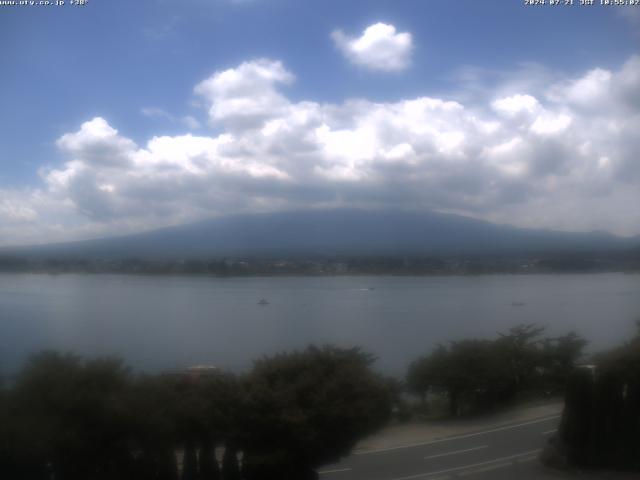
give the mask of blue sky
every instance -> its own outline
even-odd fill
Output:
[[[0,74],[0,221],[0,244],[91,237],[146,229],[229,213],[349,205],[436,209],[525,226],[579,230],[602,229],[624,234],[640,233],[640,221],[625,209],[638,196],[636,144],[623,144],[640,123],[634,92],[639,85],[640,7],[535,6],[524,6],[522,0],[401,1],[197,0],[90,0],[86,6],[42,7],[0,6]],[[239,98],[233,85],[217,83],[197,90],[196,85],[225,71],[240,77],[247,98]],[[258,117],[219,114],[224,108],[255,109],[254,99],[262,99]],[[408,102],[426,98],[443,102],[444,106],[422,101],[417,118]],[[386,123],[415,127],[412,135],[394,131]],[[550,213],[545,199],[551,198],[558,211]],[[174,168],[173,183],[161,172]],[[588,135],[610,127],[611,135]],[[293,138],[305,138],[305,146],[293,145]],[[102,161],[111,154],[123,161]]]

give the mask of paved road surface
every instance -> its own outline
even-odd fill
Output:
[[[321,480],[448,480],[466,478],[473,480],[530,480],[563,478],[559,474],[542,467],[538,460],[539,453],[549,435],[555,432],[559,419],[558,414],[520,423],[492,428],[481,431],[413,445],[375,450],[352,455],[338,464],[323,467],[319,472]]]

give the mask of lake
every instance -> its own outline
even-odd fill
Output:
[[[240,278],[104,275],[0,274],[0,371],[6,374],[15,371],[30,353],[44,349],[72,350],[83,355],[117,354],[136,369],[155,371],[198,364],[210,364],[237,372],[250,368],[252,359],[277,352],[305,347],[308,343],[360,346],[379,357],[375,366],[384,373],[402,375],[409,362],[441,342],[469,337],[490,337],[517,324],[533,322],[548,326],[549,334],[564,334],[573,329],[587,338],[593,351],[623,342],[635,331],[634,321],[640,317],[640,275],[610,274],[566,275],[497,275],[449,277],[394,277],[388,276]],[[264,297],[269,305],[257,304]]]

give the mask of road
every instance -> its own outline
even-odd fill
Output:
[[[319,472],[321,480],[444,480],[466,478],[473,480],[505,480],[509,479],[528,480],[559,478],[557,474],[544,468],[538,460],[538,456],[549,435],[555,432],[559,421],[559,415],[554,415],[510,425],[504,425],[466,434],[407,446],[387,448],[354,454],[339,463],[323,467]]]

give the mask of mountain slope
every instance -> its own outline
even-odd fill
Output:
[[[187,257],[255,255],[426,255],[449,254],[510,254],[548,252],[592,252],[625,250],[639,244],[639,238],[622,238],[601,232],[585,233],[568,233],[552,231],[523,229],[476,220],[466,217],[428,212],[340,209],[229,216],[182,226],[162,229],[130,236],[17,249],[12,249],[13,253],[40,255],[124,257]]]

